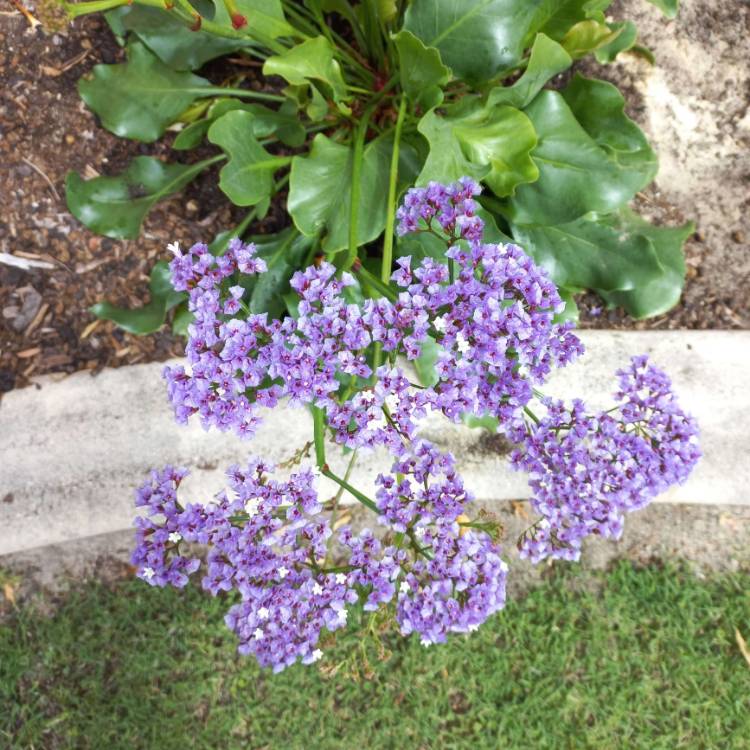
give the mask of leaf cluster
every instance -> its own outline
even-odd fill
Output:
[[[164,4],[159,0],[92,0],[67,7],[73,16],[106,8],[110,27],[126,47],[125,63],[98,66],[79,85],[80,94],[108,131],[149,144],[176,130],[172,149],[186,152],[208,142],[221,152],[191,165],[138,157],[123,174],[84,181],[74,172],[68,176],[67,193],[70,212],[95,231],[116,238],[136,238],[143,218],[156,201],[173,194],[213,163],[222,162],[218,186],[234,204],[251,210],[240,226],[214,243],[216,252],[266,214],[273,200],[285,199],[290,227],[263,240],[275,259],[270,286],[253,301],[253,310],[281,312],[290,274],[318,253],[347,269],[358,259],[386,284],[394,257],[444,254],[428,234],[399,240],[394,233],[395,206],[407,187],[470,176],[484,183],[483,210],[499,241],[516,241],[547,270],[570,304],[567,314],[575,317],[574,293],[595,289],[609,306],[620,305],[637,318],[664,313],[678,301],[685,274],[682,245],[693,227],[655,228],[627,206],[657,175],[657,159],[642,131],[624,112],[624,98],[613,84],[568,73],[576,60],[592,53],[603,64],[638,46],[633,22],[610,23],[604,15],[611,0],[195,0]],[[229,55],[226,76],[218,85],[195,73],[209,61]],[[93,311],[127,326],[127,312],[102,304]],[[150,326],[130,325],[144,334],[164,323],[157,314]],[[673,18],[677,2],[653,2]]]

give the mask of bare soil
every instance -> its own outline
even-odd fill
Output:
[[[134,337],[105,322],[96,323],[87,307],[105,298],[122,305],[139,305],[146,297],[148,274],[156,259],[164,257],[166,244],[178,238],[183,244],[212,239],[216,233],[237,223],[243,215],[218,191],[216,171],[207,171],[178,196],[157,205],[147,219],[138,240],[122,241],[94,236],[67,213],[64,196],[64,177],[70,169],[88,176],[118,173],[140,153],[178,160],[198,160],[205,152],[172,153],[168,140],[148,145],[122,140],[102,129],[77,96],[76,81],[96,64],[118,62],[123,56],[102,17],[86,17],[58,33],[29,28],[26,20],[9,5],[0,17],[0,186],[0,252],[49,264],[53,267],[22,270],[0,264],[0,392],[25,385],[33,374],[99,368],[163,359],[180,352],[182,344],[165,330],[149,337]],[[642,0],[621,0],[612,8],[612,16],[636,20],[643,43],[657,55],[655,67],[635,55],[625,55],[610,67],[584,62],[582,72],[614,81],[626,95],[629,114],[646,130],[661,158],[661,170],[656,183],[637,199],[637,208],[658,223],[697,222],[697,231],[687,244],[688,281],[680,306],[656,320],[633,322],[619,310],[601,312],[593,294],[582,299],[582,326],[617,328],[747,328],[750,324],[750,217],[750,149],[750,5],[740,0],[684,0],[678,20],[669,22]],[[254,230],[260,232],[279,225],[279,209]],[[207,76],[219,82],[222,70],[213,67]]]

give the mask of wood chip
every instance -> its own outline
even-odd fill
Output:
[[[53,264],[48,262],[23,258],[20,253],[17,255],[13,255],[8,253],[0,252],[0,264],[2,264],[18,268],[27,271],[33,268],[51,269],[55,267]]]
[[[36,315],[24,332],[24,335],[27,339],[33,331],[40,325],[46,314],[49,309],[49,303],[43,303]]]
[[[87,325],[81,334],[79,338],[80,340],[84,340],[100,325],[101,321],[100,319],[96,319]]]
[[[20,359],[27,359],[35,356],[41,352],[41,347],[34,347],[16,353],[16,357]]]

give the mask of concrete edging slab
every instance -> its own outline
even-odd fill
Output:
[[[260,454],[275,462],[284,460],[311,437],[310,421],[305,409],[274,409],[253,441],[242,441],[231,435],[203,431],[197,423],[183,428],[173,422],[160,374],[163,364],[154,363],[104,371],[95,377],[81,372],[61,379],[54,376],[40,378],[35,386],[7,393],[0,404],[0,555],[127,529],[133,518],[132,491],[150,469],[168,463],[189,466],[192,474],[185,487],[188,499],[207,499],[223,487],[223,471],[233,463],[242,463],[249,454]],[[554,396],[583,397],[594,407],[605,406],[614,387],[614,372],[634,354],[645,353],[669,372],[683,405],[694,413],[701,426],[704,458],[687,484],[661,497],[662,501],[684,503],[750,505],[750,462],[746,445],[746,432],[750,417],[750,396],[747,373],[750,368],[750,332],[708,331],[641,332],[585,331],[579,333],[589,351],[578,363],[553,375],[544,391]],[[436,415],[427,420],[422,434],[455,454],[466,483],[483,504],[527,497],[525,477],[512,471],[479,431],[451,424]],[[378,471],[389,468],[388,456],[377,453],[360,459],[352,481],[367,488]],[[342,471],[344,459],[330,460]]]

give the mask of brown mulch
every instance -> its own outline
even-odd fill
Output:
[[[169,150],[169,137],[154,145],[122,140],[102,129],[78,97],[75,82],[95,64],[121,61],[123,55],[102,17],[87,16],[60,33],[30,30],[24,17],[9,11],[0,16],[0,185],[3,206],[0,212],[0,251],[46,266],[24,270],[0,264],[0,393],[27,384],[32,376],[53,372],[71,372],[164,359],[180,353],[182,346],[166,328],[147,338],[129,335],[108,322],[97,322],[87,308],[104,298],[122,306],[137,306],[147,298],[148,275],[156,259],[164,258],[166,244],[176,239],[185,245],[201,240],[209,241],[220,231],[239,223],[244,211],[232,206],[217,187],[217,168],[204,173],[180,195],[158,204],[148,217],[138,240],[122,241],[99,237],[88,231],[66,211],[63,180],[70,169],[89,177],[120,172],[137,155],[144,154],[190,162],[204,157],[210,150],[177,153]],[[618,310],[606,311],[594,295],[582,296],[582,327],[635,328],[737,328],[748,327],[746,287],[716,276],[707,260],[715,249],[713,235],[707,241],[700,229],[687,244],[688,281],[682,303],[668,314],[653,320],[634,322]],[[692,215],[667,203],[653,187],[642,196],[640,209],[657,221],[680,222]],[[278,227],[283,218],[276,211],[257,231]],[[735,232],[726,242],[746,243],[747,238]],[[207,76],[218,81],[221,71],[211,67]],[[628,105],[638,108],[636,95]]]

